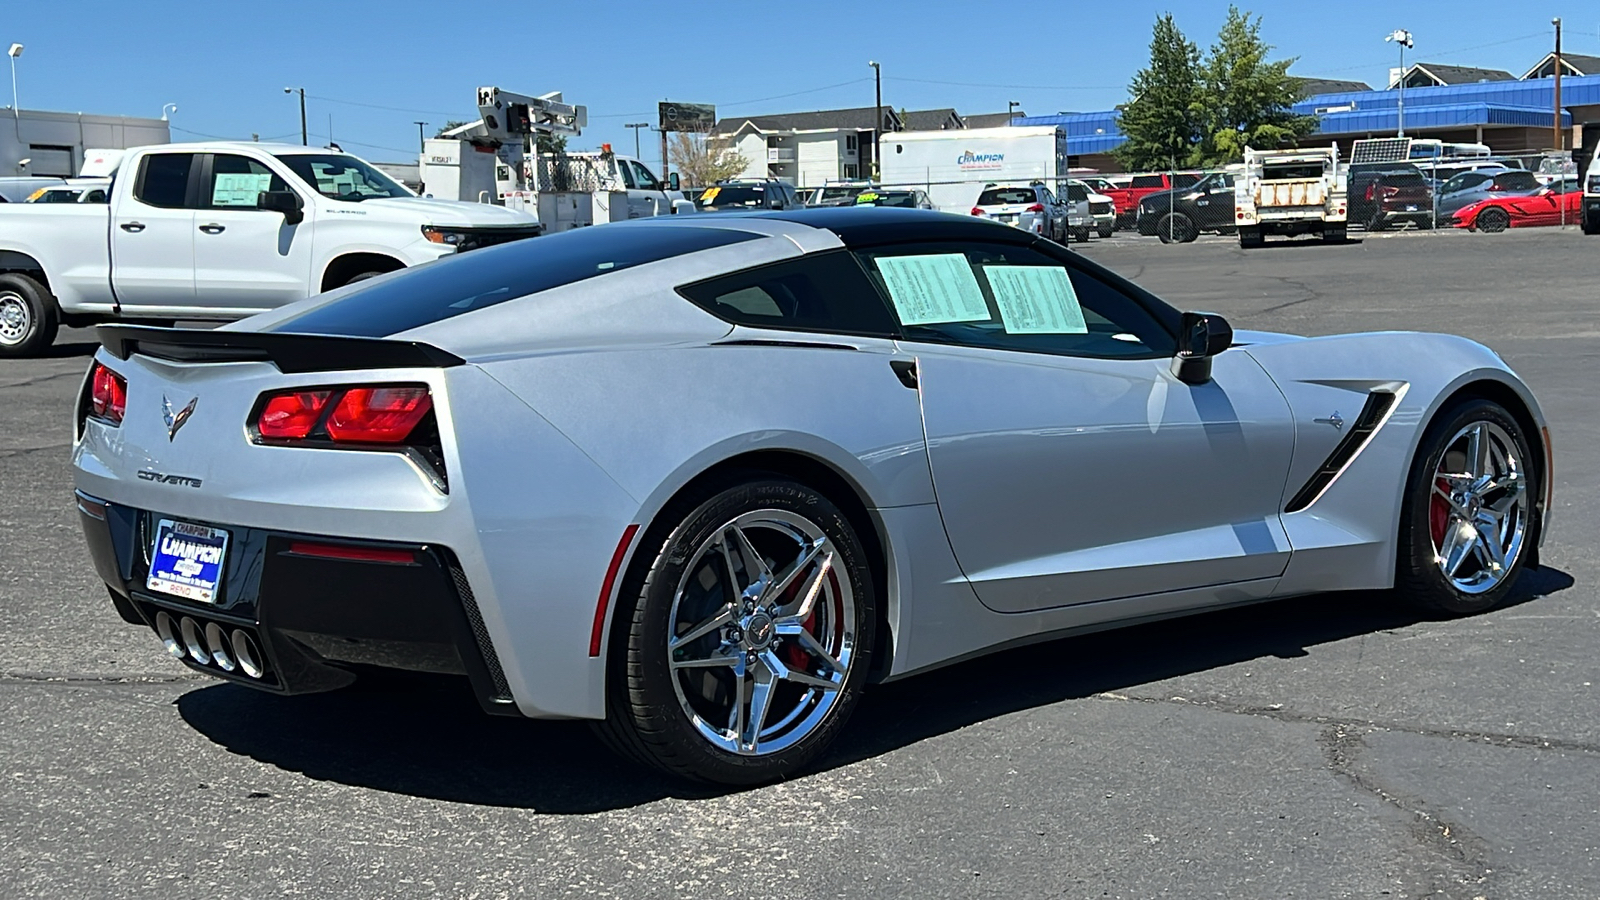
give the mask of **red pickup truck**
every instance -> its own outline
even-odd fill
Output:
[[[1104,192],[1112,198],[1119,228],[1131,226],[1136,216],[1139,203],[1146,196],[1164,191],[1186,188],[1198,182],[1204,173],[1192,172],[1163,173],[1135,174],[1127,187],[1110,190]]]

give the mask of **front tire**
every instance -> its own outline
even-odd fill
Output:
[[[1428,428],[1413,463],[1400,520],[1396,588],[1409,603],[1432,615],[1461,616],[1490,610],[1505,599],[1524,566],[1534,534],[1534,503],[1545,477],[1521,427],[1505,408],[1488,400],[1473,399],[1442,412]]]
[[[1110,238],[1114,234],[1115,228],[1115,224],[1111,223],[1104,225],[1098,226],[1096,232],[1098,236],[1103,239]]]
[[[1505,231],[1509,226],[1510,222],[1509,215],[1502,210],[1494,208],[1482,210],[1476,217],[1476,227],[1480,230],[1487,233],[1497,233]]]
[[[41,284],[28,276],[14,273],[0,274],[0,358],[21,358],[37,355],[52,345],[59,330],[59,312],[53,299]]]
[[[685,511],[668,532],[654,529],[641,542],[623,591],[633,599],[617,609],[607,689],[607,718],[595,727],[605,742],[626,756],[686,778],[732,785],[758,784],[790,776],[816,758],[832,741],[850,715],[867,676],[876,620],[876,597],[864,549],[846,516],[824,494],[782,477],[752,473]]]
[[[1199,234],[1192,221],[1187,215],[1176,213],[1169,213],[1158,222],[1156,230],[1158,236],[1162,243],[1186,243],[1194,241]]]

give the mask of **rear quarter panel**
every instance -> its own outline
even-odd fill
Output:
[[[7,203],[0,206],[0,268],[11,268],[17,261],[4,258],[7,251],[29,257],[43,267],[51,290],[65,312],[88,311],[98,308],[109,311],[114,302],[110,282],[110,259],[108,233],[111,213],[107,204],[41,204]]]

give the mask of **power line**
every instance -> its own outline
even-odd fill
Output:
[[[389,111],[433,115],[452,116],[460,114],[459,110],[448,112],[433,110],[389,106],[355,101],[351,101],[308,94],[307,98],[331,103]]]
[[[1469,52],[1549,36],[1547,32],[1542,31],[1535,33],[1501,40],[1469,47],[1430,52],[1433,57],[1440,58],[1455,54]],[[1373,62],[1368,64],[1347,66],[1331,69],[1318,68],[1317,71],[1329,74],[1367,69],[1386,64],[1379,62]]]
[[[789,93],[767,97],[720,104],[721,107],[738,106],[764,102],[830,90],[838,88],[873,81],[869,76],[835,84]]]
[[[1030,85],[959,82],[913,78],[897,76],[886,76],[885,81],[898,81],[949,86],[1027,90],[1123,90],[1127,85],[1107,86],[1075,85],[1071,86],[1057,85]]]

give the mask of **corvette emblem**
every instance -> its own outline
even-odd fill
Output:
[[[174,439],[176,434],[186,423],[192,415],[197,405],[198,397],[192,398],[185,407],[175,412],[170,400],[164,395],[163,400],[163,416],[170,442]]]
[[[1337,430],[1341,430],[1344,424],[1344,420],[1338,411],[1334,411],[1330,417],[1313,419],[1314,423],[1331,425]]]

